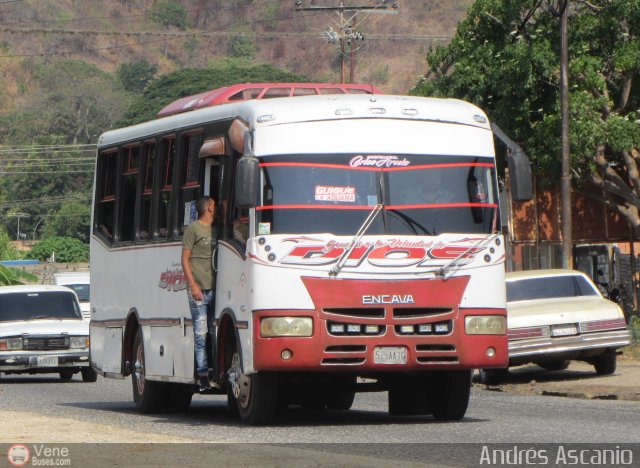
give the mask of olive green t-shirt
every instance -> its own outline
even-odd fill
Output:
[[[190,264],[195,280],[203,290],[215,289],[212,260],[217,240],[216,230],[211,226],[205,225],[198,221],[194,221],[186,230],[183,237],[182,248],[184,249],[191,250]]]

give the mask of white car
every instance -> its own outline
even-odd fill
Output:
[[[95,382],[98,374],[90,367],[89,344],[89,323],[83,319],[78,299],[75,293],[67,287],[37,285],[39,286],[12,286],[0,287],[0,372],[6,374],[19,374],[58,373],[63,381],[71,380],[74,374],[80,372],[84,382]]]
[[[618,305],[604,298],[588,276],[578,271],[557,269],[553,270],[537,270],[506,273],[509,354],[509,366],[534,363],[548,370],[559,370],[567,368],[570,360],[586,361],[594,366],[596,373],[601,375],[614,373],[616,368],[616,349],[631,344],[631,334],[627,329],[623,312]],[[498,384],[508,369],[483,369],[480,373],[481,382],[488,384]]]
[[[54,285],[65,286],[74,290],[80,302],[80,305],[84,319],[90,321],[90,271],[79,271],[77,272],[63,272],[54,274]]]

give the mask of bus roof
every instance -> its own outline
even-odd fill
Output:
[[[430,121],[467,125],[491,130],[485,113],[474,105],[461,100],[406,96],[378,95],[326,95],[262,100],[252,100],[220,106],[208,107],[198,110],[178,114],[120,129],[108,131],[101,135],[98,141],[98,147],[119,145],[175,130],[179,130],[197,126],[209,122],[231,120],[239,118],[246,122],[250,128],[314,120],[383,119]]]
[[[155,117],[159,118],[212,106],[255,99],[264,99],[293,96],[319,95],[330,94],[382,94],[382,91],[368,84],[303,83],[241,83],[222,87],[209,91],[181,98],[171,103],[159,111]]]

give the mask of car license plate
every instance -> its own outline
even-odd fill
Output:
[[[407,347],[374,347],[374,364],[407,364]]]
[[[551,334],[553,337],[566,336],[577,335],[578,333],[577,326],[574,324],[567,324],[565,325],[559,325],[553,326],[551,330]]]
[[[57,367],[58,365],[58,356],[40,356],[38,357],[37,358],[37,366],[40,367]]]

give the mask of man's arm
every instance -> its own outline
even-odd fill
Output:
[[[194,300],[199,301],[203,300],[204,296],[200,287],[194,278],[190,263],[191,253],[192,255],[192,249],[182,249],[181,262],[183,271],[187,279],[188,286],[192,296]]]

